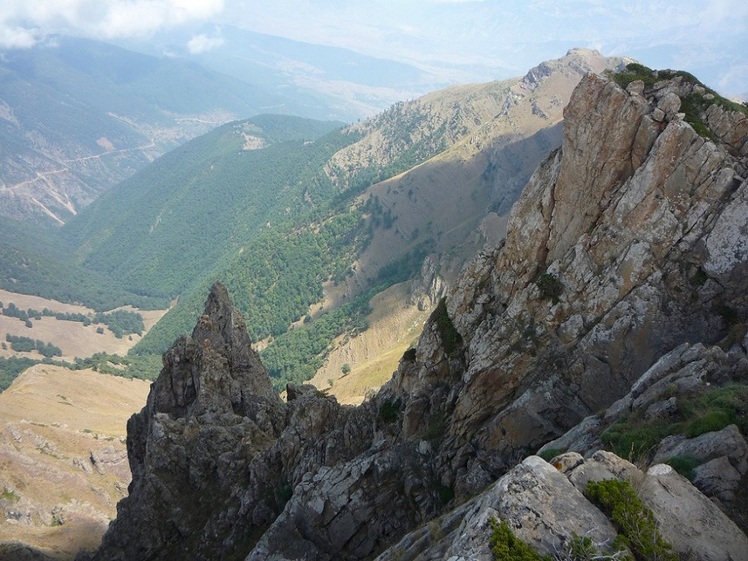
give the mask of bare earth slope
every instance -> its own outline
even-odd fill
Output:
[[[71,559],[81,548],[92,549],[96,547],[111,518],[116,515],[115,504],[126,495],[131,474],[127,462],[125,440],[127,418],[145,404],[150,383],[104,375],[89,370],[71,371],[61,367],[38,364],[21,374],[7,390],[0,394],[0,522],[0,542],[18,540],[43,550],[57,559]]]

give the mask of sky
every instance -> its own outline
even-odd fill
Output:
[[[0,48],[29,48],[50,34],[60,33],[112,41],[136,38],[144,41],[165,30],[196,29],[185,47],[195,54],[223,44],[222,27],[228,25],[299,40],[348,48],[360,53],[412,63],[439,72],[453,81],[486,81],[520,75],[543,60],[557,58],[573,47],[593,48],[608,56],[630,56],[653,68],[685,69],[724,95],[748,94],[748,0],[617,1],[613,0],[530,0],[525,2],[493,0],[0,0]]]

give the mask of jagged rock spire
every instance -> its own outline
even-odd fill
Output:
[[[186,416],[194,414],[228,412],[243,414],[251,398],[262,398],[279,402],[266,371],[257,354],[253,349],[241,314],[232,304],[226,289],[221,283],[216,282],[211,289],[203,313],[198,320],[191,337],[180,337],[164,355],[163,361],[164,366],[152,392],[152,399],[155,412]]]

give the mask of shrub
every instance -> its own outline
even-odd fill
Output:
[[[386,423],[390,423],[394,422],[397,418],[398,413],[401,407],[401,404],[399,400],[392,401],[387,399],[380,407],[379,412],[379,418],[382,422]]]
[[[731,411],[721,408],[708,411],[701,416],[688,423],[685,433],[688,438],[692,438],[708,432],[719,431],[731,424],[734,420],[734,416]]]
[[[657,523],[651,510],[643,505],[628,481],[622,481],[615,479],[600,481],[592,481],[587,484],[584,493],[587,498],[598,506],[609,518],[633,553],[638,561],[678,561],[677,557],[672,551],[672,545],[664,540],[657,529]]]
[[[416,349],[414,348],[409,348],[409,349],[405,351],[402,357],[402,360],[408,362],[415,362],[416,360]]]
[[[596,543],[588,536],[580,536],[573,532],[572,538],[566,541],[561,555],[556,556],[556,561],[630,561],[630,557],[624,554],[625,549],[620,549],[611,554],[601,553],[601,546],[605,547],[604,544]]]
[[[622,458],[633,459],[648,456],[664,437],[675,432],[671,424],[665,421],[645,422],[643,418],[632,416],[624,421],[616,423],[600,436],[606,447]]]
[[[546,462],[550,462],[550,460],[564,452],[564,450],[559,448],[550,448],[546,450],[538,453],[538,456],[545,460]]]
[[[535,283],[538,287],[542,298],[552,300],[554,304],[559,302],[559,298],[563,291],[563,285],[556,275],[546,272],[537,279]]]
[[[454,491],[452,487],[446,486],[440,483],[439,483],[437,487],[437,493],[439,497],[440,502],[445,505],[449,503],[454,497]]]
[[[459,349],[462,344],[462,338],[454,326],[448,314],[446,306],[446,299],[442,298],[432,314],[430,319],[436,323],[445,353],[450,356],[454,355]]]
[[[491,532],[490,541],[491,552],[496,561],[550,561],[551,557],[542,556],[526,543],[517,538],[513,533],[511,529],[505,521],[498,522],[494,517],[490,521]]]
[[[678,396],[678,407],[673,418],[669,420],[662,419],[653,421],[645,419],[641,412],[634,412],[625,419],[614,424],[601,435],[601,439],[609,450],[624,458],[634,458],[646,456],[656,447],[663,438],[669,435],[682,434],[691,439],[705,433],[721,430],[731,424],[736,424],[743,434],[748,433],[748,386],[733,384],[722,387],[711,388],[706,391]]]
[[[681,475],[692,481],[694,477],[694,470],[700,463],[698,460],[690,456],[673,456],[665,462]]]

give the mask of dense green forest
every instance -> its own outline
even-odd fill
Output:
[[[99,311],[104,311],[129,304],[142,309],[166,309],[169,303],[168,298],[154,298],[124,290],[119,283],[105,274],[87,269],[75,263],[72,257],[73,250],[51,231],[36,227],[31,227],[7,218],[0,217],[0,288],[14,292],[39,296],[69,303],[78,303]]]
[[[368,301],[376,292],[416,274],[429,247],[423,244],[404,258],[383,268],[370,282],[371,289],[339,307],[314,317],[306,316],[310,307],[321,300],[324,282],[341,283],[353,272],[350,268],[378,228],[392,228],[394,219],[374,197],[360,204],[356,197],[372,183],[394,175],[430,156],[438,147],[422,139],[409,145],[407,135],[401,139],[398,154],[385,164],[366,166],[348,176],[349,181],[333,184],[324,169],[333,154],[361,137],[337,128],[340,124],[268,115],[226,125],[173,151],[98,200],[62,229],[64,253],[74,247],[75,259],[69,269],[89,272],[102,286],[97,310],[109,309],[116,291],[143,299],[144,306],[176,297],[179,301],[127,356],[124,370],[140,377],[156,377],[160,364],[156,358],[181,334],[191,332],[211,285],[217,279],[226,285],[236,306],[244,313],[252,340],[270,338],[271,344],[262,354],[276,387],[310,378],[326,358],[333,340],[344,333],[354,334],[366,328]],[[142,333],[142,317],[99,314],[85,321],[105,322],[115,334]],[[109,358],[96,361],[97,369],[124,371]],[[61,287],[66,284],[72,273],[61,274]],[[39,271],[50,270],[49,263],[39,263]]]
[[[63,228],[62,233],[76,247],[85,267],[119,279],[127,289],[152,296],[173,297],[183,293],[219,262],[242,250],[245,244],[273,224],[291,219],[289,215],[303,199],[305,178],[321,167],[331,154],[347,141],[338,132],[313,142],[322,133],[341,125],[280,116],[260,116],[247,121],[225,125],[165,155],[148,168],[103,196]],[[250,135],[268,144],[262,149],[243,149]]]

